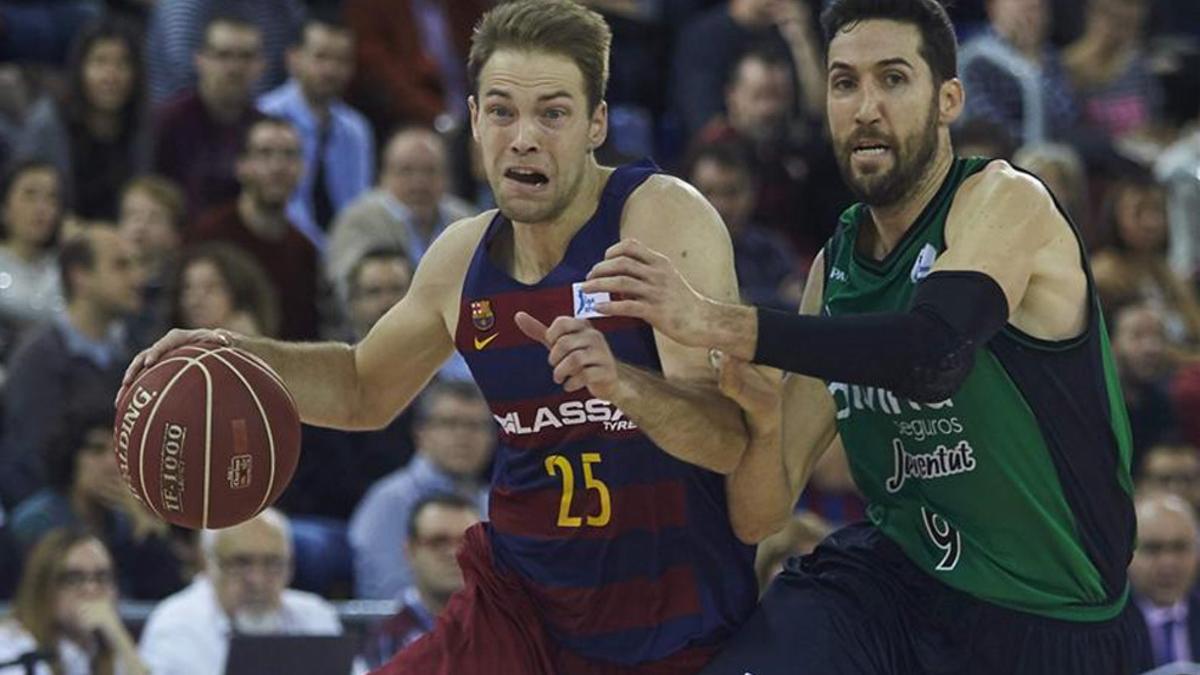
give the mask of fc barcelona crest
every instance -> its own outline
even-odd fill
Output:
[[[473,325],[480,331],[487,331],[494,327],[495,321],[495,316],[491,305],[491,301],[487,299],[471,301],[471,310]]]

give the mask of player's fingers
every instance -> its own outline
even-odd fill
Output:
[[[586,350],[578,350],[569,354],[560,361],[553,371],[553,376],[556,383],[563,383],[572,377],[579,374],[584,368],[592,363],[592,355]]]
[[[624,239],[609,247],[606,251],[605,258],[607,259],[625,256],[646,264],[652,263],[654,259],[652,250],[636,239]]]
[[[142,351],[135,356],[127,368],[123,377],[122,384],[122,389],[126,386],[133,380],[135,375],[141,370],[146,355],[146,351]]]
[[[652,312],[649,304],[640,300],[620,300],[618,301],[598,302],[595,307],[598,312],[607,316],[622,316],[642,319],[647,321]]]
[[[519,310],[514,316],[514,320],[517,326],[527,337],[548,347],[552,344],[547,340],[548,327],[540,321],[527,313]]]
[[[606,259],[594,265],[587,276],[588,280],[602,277],[623,276],[645,279],[651,268],[644,263],[628,256],[620,256],[615,258]],[[585,284],[584,291],[588,290]]]
[[[646,298],[656,287],[634,277],[624,276],[599,277],[583,283],[582,290],[587,293],[595,293],[606,292],[612,294],[618,294],[626,298]]]
[[[560,316],[553,321],[546,332],[546,338],[548,346],[551,346],[566,335],[578,333],[586,330],[590,327],[590,323],[583,319],[579,319],[568,316]]]
[[[587,339],[584,333],[574,333],[565,335],[552,343],[549,352],[548,361],[551,367],[557,366],[565,357],[575,351],[588,348],[594,343]]]

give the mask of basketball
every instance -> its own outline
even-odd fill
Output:
[[[166,522],[190,528],[224,528],[247,520],[275,502],[292,478],[299,457],[300,425],[296,405],[278,375],[262,360],[240,349],[214,345],[189,345],[170,351],[120,393],[114,425],[114,445],[121,473],[135,497]]]

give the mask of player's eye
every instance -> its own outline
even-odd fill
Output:
[[[855,82],[851,78],[845,77],[841,77],[833,79],[831,86],[836,91],[849,91],[853,89]]]
[[[884,81],[887,86],[892,87],[898,86],[906,82],[907,78],[903,74],[896,71],[890,71],[884,75]]]

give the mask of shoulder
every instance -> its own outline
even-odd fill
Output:
[[[622,235],[638,237],[649,241],[675,238],[682,234],[693,236],[704,234],[722,236],[728,241],[728,233],[718,214],[698,190],[688,183],[676,177],[664,174],[654,174],[641,184],[627,200],[622,220]]]
[[[369,124],[365,116],[359,111],[345,102],[339,101],[333,104],[332,109],[334,114],[344,126],[356,136],[361,139],[372,138],[373,135]]]
[[[144,635],[164,637],[161,632],[170,633],[197,630],[201,626],[211,623],[211,615],[216,606],[214,592],[210,583],[205,579],[198,578],[185,588],[160,601],[148,617],[144,631]]]
[[[427,268],[436,264],[441,271],[444,265],[461,263],[465,272],[465,264],[471,257],[497,211],[493,209],[454,222],[435,238],[420,266]],[[431,261],[426,263],[426,258]]]
[[[1013,216],[1044,215],[1057,215],[1061,218],[1051,194],[1041,182],[1030,174],[1014,167],[1005,160],[993,160],[976,173],[964,180],[955,194],[951,214],[955,211],[977,214],[977,209],[985,209],[993,213],[997,210],[1011,212]]]
[[[336,609],[327,601],[313,593],[291,589],[284,589],[282,603],[286,611],[296,618],[302,624],[298,627],[303,633],[334,634],[341,634],[342,628]]]
[[[36,642],[31,634],[20,624],[13,619],[0,621],[0,661],[7,661],[36,647]]]

